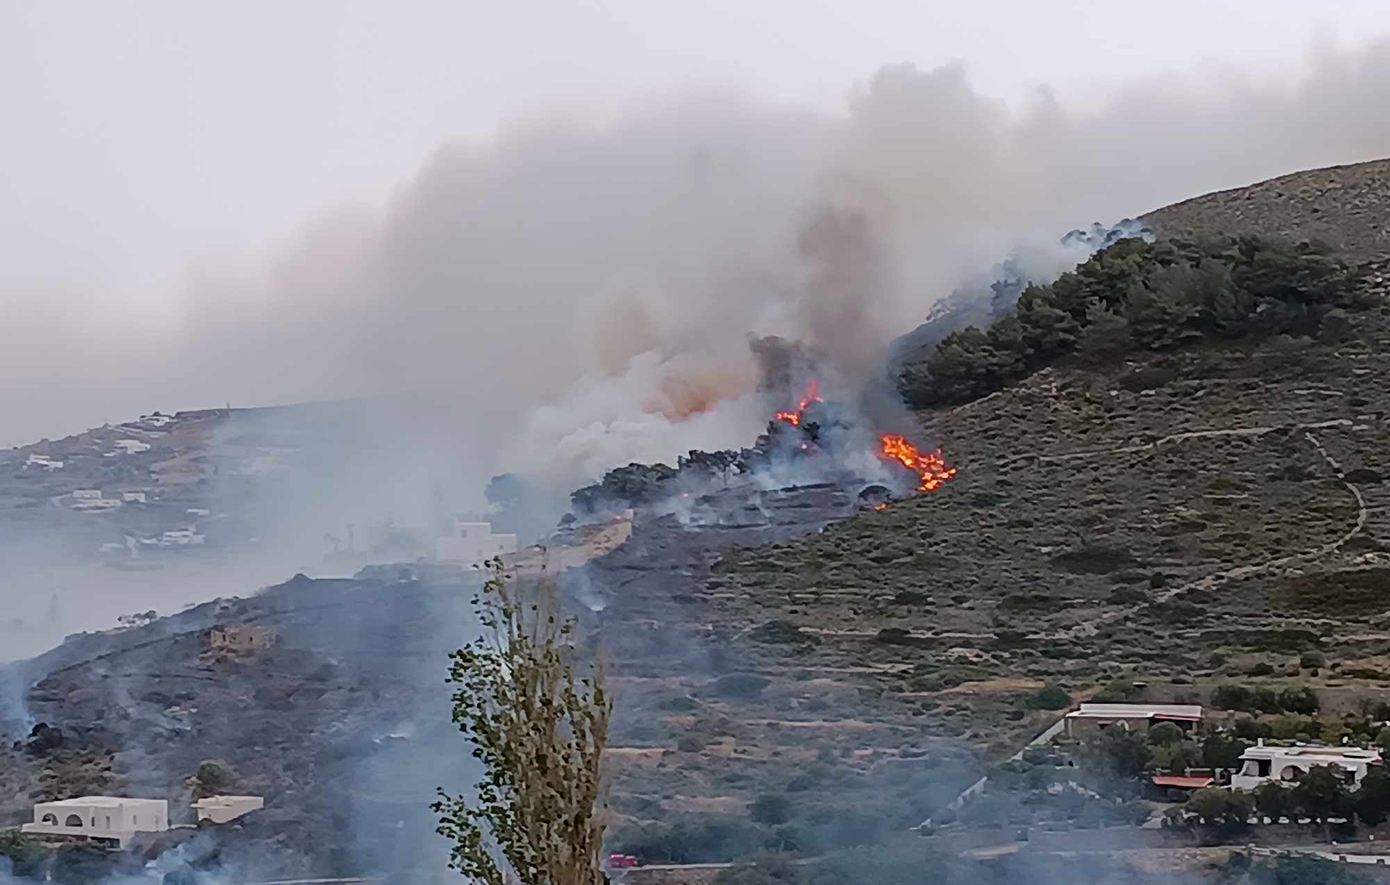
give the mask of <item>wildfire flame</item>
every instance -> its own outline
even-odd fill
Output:
[[[899,434],[883,434],[881,438],[881,456],[886,459],[897,461],[916,475],[918,479],[917,492],[935,491],[956,475],[957,469],[947,465],[940,449],[924,454]],[[825,402],[819,394],[819,382],[811,378],[807,383],[806,391],[795,410],[774,412],[774,419],[798,428],[802,423],[805,410],[813,403]],[[879,510],[886,509],[887,503],[878,503],[872,509]],[[805,451],[809,446],[803,442],[799,447]]]
[[[793,426],[800,426],[802,419],[802,414],[812,402],[824,402],[819,393],[818,381],[812,379],[807,382],[807,388],[795,411],[779,411],[774,414],[775,420],[782,421]]]
[[[902,436],[894,434],[886,434],[881,437],[882,457],[897,461],[918,475],[919,482],[917,491],[935,491],[956,474],[956,468],[948,467],[939,448],[928,454],[922,453]]]

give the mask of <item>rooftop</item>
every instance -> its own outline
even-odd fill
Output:
[[[1132,719],[1172,719],[1190,721],[1198,721],[1202,719],[1202,709],[1201,705],[1159,704],[1083,703],[1078,710],[1067,714],[1067,718]]]
[[[79,797],[38,803],[44,806],[75,807],[117,807],[127,804],[141,802],[155,802],[164,800],[145,799],[125,797],[95,796]]]
[[[1242,758],[1267,758],[1275,756],[1291,756],[1314,759],[1320,758],[1331,759],[1345,759],[1376,762],[1380,762],[1382,757],[1378,750],[1355,747],[1331,747],[1300,745],[1292,746],[1269,746],[1261,745],[1249,748],[1242,754]]]
[[[1212,776],[1160,775],[1152,776],[1152,782],[1157,786],[1184,789],[1200,789],[1210,786],[1214,781]]]

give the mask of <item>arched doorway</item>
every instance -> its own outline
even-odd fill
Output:
[[[50,812],[51,813],[45,813],[41,818],[41,823],[56,826],[58,822],[56,815]]]
[[[82,827],[83,825],[82,819],[79,815],[71,814],[66,818],[65,826],[70,827]]]

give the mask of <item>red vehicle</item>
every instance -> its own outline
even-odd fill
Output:
[[[608,863],[609,869],[620,869],[633,868],[641,866],[641,860],[634,856],[624,854],[614,853],[609,856]]]

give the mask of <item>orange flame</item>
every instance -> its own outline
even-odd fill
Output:
[[[800,426],[802,419],[802,414],[812,402],[824,402],[819,393],[818,381],[812,379],[807,382],[806,392],[799,402],[796,411],[779,411],[774,414],[774,419],[795,426]]]
[[[894,434],[886,434],[881,437],[883,457],[897,461],[917,475],[919,480],[918,491],[935,491],[956,474],[956,468],[948,467],[939,449],[927,454],[922,453],[902,436]]]

